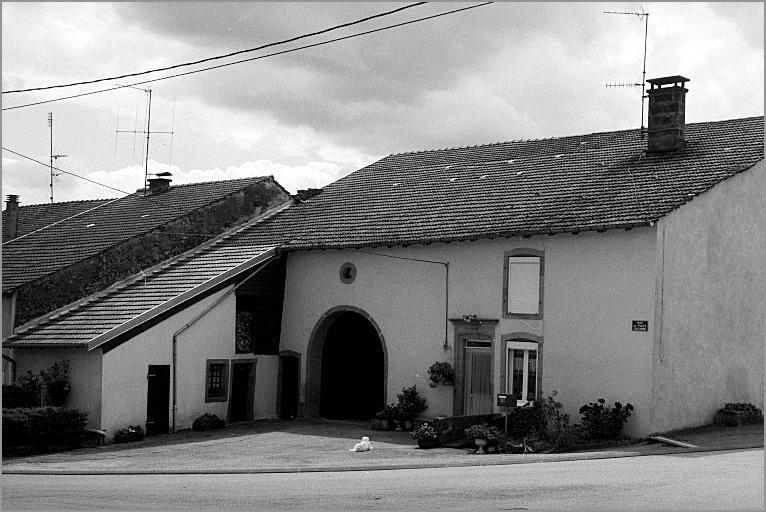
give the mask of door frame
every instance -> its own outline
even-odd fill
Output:
[[[493,395],[495,390],[494,371],[496,357],[495,344],[495,333],[499,320],[495,319],[474,319],[470,320],[460,319],[450,319],[453,325],[454,334],[455,382],[453,393],[453,415],[458,416],[465,415],[464,391],[465,387],[465,375],[464,366],[466,342],[471,339],[476,340],[489,341],[492,352],[492,361],[490,373]]]
[[[250,421],[254,419],[254,407],[255,389],[257,365],[257,358],[248,358],[246,359],[231,359],[230,364],[229,391],[228,395],[229,397],[227,411],[227,423],[231,423],[231,417],[234,389],[234,376],[235,372],[234,367],[237,365],[249,365],[249,370],[247,384],[247,391],[245,419],[237,421]]]
[[[160,365],[153,365],[149,364],[147,368],[146,406],[146,417],[144,426],[146,427],[146,435],[153,435],[161,433],[168,433],[170,430],[170,391],[171,387],[170,378],[170,364]],[[150,386],[152,372],[157,373],[161,371],[166,382],[167,394],[164,401],[166,405],[164,413],[163,430],[159,431],[154,427],[150,430],[149,426],[150,420],[150,400],[151,384]],[[156,425],[158,421],[153,421],[152,424]]]

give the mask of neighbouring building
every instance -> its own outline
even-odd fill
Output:
[[[428,401],[427,417],[494,412],[496,393],[514,393],[521,402],[558,392],[558,398],[576,421],[578,407],[599,398],[635,405],[627,430],[634,436],[705,424],[725,402],[751,402],[763,408],[766,191],[763,117],[685,124],[685,77],[650,79],[648,128],[390,155],[273,214],[264,215],[203,245],[53,315],[42,316],[3,343],[16,350],[19,368],[36,368],[66,356],[82,367],[69,403],[89,410],[95,425],[112,430],[134,422],[186,429],[197,415],[210,411],[230,420],[301,415],[362,419],[392,401],[402,387],[415,384]],[[427,370],[434,361],[449,361],[456,370],[455,386],[429,388]]]
[[[16,329],[37,318],[104,289],[123,279],[176,255],[183,253],[218,235],[234,226],[290,200],[290,194],[270,177],[261,177],[170,186],[170,178],[163,176],[150,179],[148,188],[117,199],[78,201],[19,206],[18,195],[9,195],[3,215],[2,286],[2,333],[4,339]],[[13,358],[9,350],[3,350],[5,376],[13,375]]]

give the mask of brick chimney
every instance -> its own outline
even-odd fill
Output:
[[[649,99],[648,118],[648,142],[647,151],[654,152],[670,151],[682,148],[685,144],[685,95],[688,91],[683,85],[690,79],[677,75],[646,80],[651,84],[651,88],[646,91]]]
[[[149,187],[149,195],[157,195],[168,191],[171,179],[164,177],[157,177],[148,179]]]
[[[19,204],[18,199],[19,195],[8,195],[6,202],[6,215],[5,224],[3,227],[4,235],[5,240],[10,240],[16,238],[17,231]]]

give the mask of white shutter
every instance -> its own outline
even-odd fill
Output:
[[[508,313],[525,314],[539,314],[540,270],[540,257],[524,257],[509,257],[508,264],[508,296],[507,300],[508,308]]]

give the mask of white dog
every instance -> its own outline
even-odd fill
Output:
[[[355,452],[359,452],[370,451],[372,448],[369,438],[370,437],[364,436],[360,442],[358,443],[351,449],[348,451]]]

